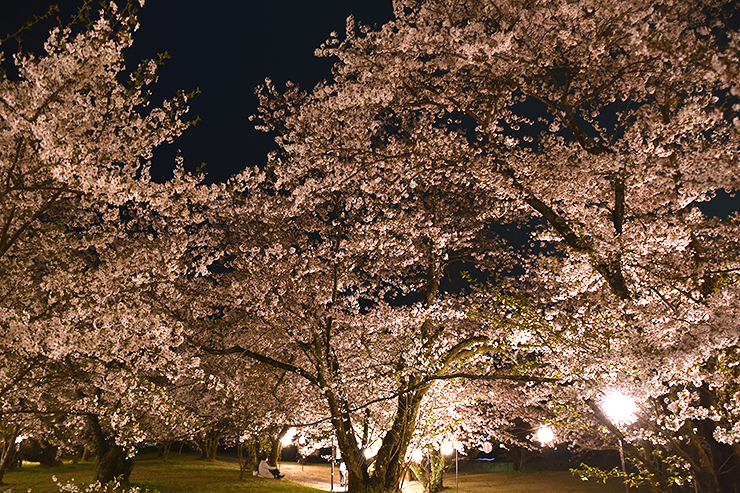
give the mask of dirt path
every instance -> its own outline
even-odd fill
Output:
[[[303,466],[295,463],[281,463],[280,466],[281,473],[288,479],[294,482],[326,491],[332,491],[331,486],[331,471],[330,466],[321,464],[307,464]],[[417,481],[404,483],[403,493],[423,493],[423,489]],[[335,471],[333,491],[340,492],[346,491],[345,487],[339,486],[339,473],[338,468]]]

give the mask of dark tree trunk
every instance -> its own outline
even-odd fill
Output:
[[[367,492],[382,493],[398,491],[402,479],[407,470],[404,465],[406,452],[414,430],[421,401],[430,385],[421,385],[411,392],[398,396],[396,413],[392,426],[386,434],[377,455],[373,460],[375,466],[371,476],[368,472],[368,463],[358,446],[348,413],[339,410],[338,401],[333,395],[330,399],[330,407],[337,418],[332,420],[344,461],[347,466],[348,492]],[[416,382],[409,382],[408,387],[413,388]]]
[[[240,479],[243,479],[247,471],[253,471],[257,470],[258,464],[258,456],[260,448],[260,442],[257,437],[253,437],[246,442],[239,442],[237,446],[237,450],[240,468]]]
[[[128,458],[126,450],[118,444],[112,444],[104,455],[98,456],[97,481],[103,484],[107,484],[118,479],[124,485],[128,484],[134,464],[133,459]]]
[[[278,429],[277,434],[271,436],[271,449],[270,454],[268,458],[268,463],[273,465],[277,465],[280,458],[280,454],[282,449],[282,440],[283,438],[289,430],[290,426],[285,425]]]
[[[43,442],[33,437],[29,437],[20,443],[19,452],[19,459],[26,460],[32,462],[39,462],[41,466],[46,468],[55,467],[61,465],[61,461],[57,457],[58,447],[52,445],[47,442]]]
[[[160,442],[158,449],[159,457],[160,457],[165,460],[168,459],[171,449],[173,442],[174,441],[165,441],[161,443]]]
[[[4,474],[11,469],[11,468],[15,463],[17,459],[17,454],[18,448],[15,442],[18,436],[19,431],[17,427],[13,427],[13,431],[4,435],[3,440],[2,454],[0,457],[0,484],[3,484]]]
[[[201,431],[196,437],[196,442],[200,449],[201,454],[200,458],[203,460],[214,461],[215,459],[220,439],[225,433],[223,429],[219,427],[209,428]]]
[[[103,484],[107,484],[118,479],[124,485],[128,484],[134,464],[134,460],[127,457],[127,452],[111,438],[106,437],[99,420],[98,416],[88,416],[87,420],[92,432],[93,437],[95,441],[95,450],[98,462],[96,470],[96,480]]]
[[[521,472],[523,471],[523,466],[532,455],[530,451],[524,448],[514,445],[510,445],[510,454],[512,461],[512,466],[514,471]]]

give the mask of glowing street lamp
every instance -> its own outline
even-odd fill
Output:
[[[632,398],[623,394],[617,392],[613,392],[604,397],[601,404],[602,408],[609,419],[616,424],[632,424],[636,419],[635,411],[636,405]]]
[[[632,424],[637,418],[635,414],[636,404],[632,398],[623,394],[617,392],[613,392],[604,397],[601,403],[601,407],[606,415],[615,425],[624,424]],[[626,470],[622,438],[618,436],[619,447],[622,470],[626,478]],[[629,486],[625,481],[625,492],[629,493]]]
[[[444,442],[441,446],[441,451],[443,455],[448,455],[452,454],[454,450],[454,446],[451,442],[447,441],[448,442]]]
[[[536,440],[542,445],[545,446],[552,442],[554,438],[554,433],[552,429],[548,426],[541,426],[537,431],[535,435]]]
[[[371,459],[376,456],[383,442],[379,441],[374,442],[371,446],[366,448],[363,453],[366,459]]]
[[[297,429],[293,427],[286,432],[286,433],[281,440],[281,443],[283,447],[287,447],[288,446],[292,443],[293,439],[297,433]]]
[[[411,458],[412,462],[419,463],[423,460],[423,451],[420,449],[415,449],[412,453],[412,454]]]

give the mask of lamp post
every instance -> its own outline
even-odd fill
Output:
[[[607,395],[602,401],[601,406],[609,419],[616,425],[621,423],[625,424],[629,424],[635,421],[636,417],[634,413],[636,408],[636,404],[632,398],[618,392],[614,392]],[[618,438],[621,466],[626,479],[626,471],[623,442],[618,435]],[[629,493],[629,486],[625,480],[625,492]]]
[[[460,491],[459,490],[459,480],[458,459],[458,455],[457,448],[450,442],[446,442],[442,444],[441,451],[444,455],[451,455],[454,449],[455,457],[455,466],[456,488],[456,492]]]
[[[331,456],[330,460],[331,468],[331,472],[330,491],[334,491],[334,487],[335,465],[335,459],[336,451],[334,442],[334,438],[332,435],[331,450]]]
[[[305,446],[307,442],[306,438],[304,436],[300,436],[298,442],[301,447]],[[301,461],[300,459],[301,467],[301,471],[303,472],[304,470],[305,458],[303,455],[303,450],[301,450]]]

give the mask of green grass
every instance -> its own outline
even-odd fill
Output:
[[[131,485],[140,487],[142,492],[146,489],[159,491],[161,493],[227,493],[238,492],[261,493],[316,493],[320,490],[304,486],[284,479],[280,481],[266,480],[250,476],[240,481],[238,465],[226,462],[206,462],[188,456],[180,457],[176,456],[166,461],[145,457],[137,457],[131,477]],[[30,490],[34,493],[59,493],[58,489],[51,478],[54,474],[62,484],[73,478],[75,483],[86,484],[94,479],[94,462],[76,463],[70,463],[50,469],[24,463],[20,470],[6,474],[0,492],[5,492],[10,489],[14,493],[26,493]]]
[[[317,493],[321,491],[285,479],[278,481],[256,478],[250,475],[240,481],[238,464],[219,461],[210,462],[202,461],[190,456],[174,456],[166,461],[145,455],[137,457],[131,480],[132,485],[162,493]],[[606,484],[591,480],[584,481],[566,471],[461,473],[459,477],[459,493],[484,493],[493,491],[501,493],[624,493],[624,485],[614,479]],[[68,463],[56,468],[48,469],[25,463],[20,470],[6,474],[0,493],[4,493],[9,490],[14,493],[60,493],[51,478],[54,474],[63,484],[74,478],[76,483],[87,484],[94,479],[94,462]],[[303,477],[329,481],[329,465],[306,465],[305,470],[301,466],[284,464],[286,468],[292,468]],[[455,492],[455,470],[445,476],[444,484],[448,493]],[[419,486],[405,491],[421,491]],[[645,490],[630,489],[632,493]],[[342,491],[336,484],[335,491]]]
[[[505,472],[483,473],[462,473],[459,477],[459,493],[479,493],[495,491],[497,493],[625,493],[624,484],[620,481],[612,479],[605,484],[594,480],[584,481],[578,477],[566,471],[543,471],[539,472]],[[455,477],[454,473],[445,475],[444,484],[448,491],[455,491]],[[636,493],[649,490],[631,488],[630,493]]]

